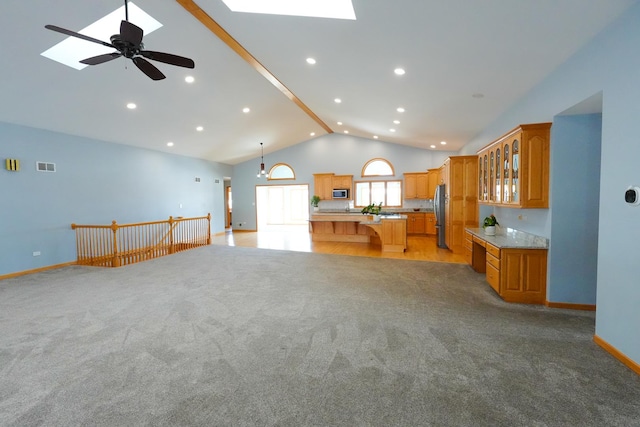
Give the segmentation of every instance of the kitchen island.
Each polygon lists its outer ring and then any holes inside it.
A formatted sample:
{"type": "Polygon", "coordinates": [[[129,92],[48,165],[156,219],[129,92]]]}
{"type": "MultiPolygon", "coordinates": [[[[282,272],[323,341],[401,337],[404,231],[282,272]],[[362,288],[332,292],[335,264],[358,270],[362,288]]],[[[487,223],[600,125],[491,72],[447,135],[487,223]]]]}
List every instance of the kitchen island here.
{"type": "Polygon", "coordinates": [[[348,213],[314,213],[309,222],[312,241],[355,242],[369,243],[380,246],[383,252],[403,252],[407,249],[406,238],[406,215],[397,214],[380,216],[380,220],[375,220],[374,215],[363,215],[359,213],[348,213]]]}

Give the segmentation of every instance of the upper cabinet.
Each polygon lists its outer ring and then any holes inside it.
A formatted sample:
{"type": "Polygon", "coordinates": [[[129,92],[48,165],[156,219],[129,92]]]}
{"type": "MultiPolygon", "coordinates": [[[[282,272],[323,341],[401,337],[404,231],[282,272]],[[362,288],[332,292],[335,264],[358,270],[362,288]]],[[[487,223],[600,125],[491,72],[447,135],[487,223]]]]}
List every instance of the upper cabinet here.
{"type": "Polygon", "coordinates": [[[351,193],[353,181],[353,175],[334,175],[332,178],[332,189],[348,189],[351,193]]]}
{"type": "Polygon", "coordinates": [[[519,126],[482,149],[478,153],[478,197],[480,203],[509,207],[528,208],[549,208],[549,168],[550,134],[551,123],[540,123],[538,124],[524,124],[519,126]]]}
{"type": "Polygon", "coordinates": [[[323,200],[333,200],[333,189],[349,189],[349,199],[352,199],[353,175],[336,175],[332,173],[323,173],[321,174],[314,174],[314,194],[319,196],[323,200]]]}
{"type": "Polygon", "coordinates": [[[334,174],[332,173],[327,173],[323,174],[314,174],[314,194],[319,196],[321,200],[332,200],[332,189],[333,191],[332,181],[334,174]]]}
{"type": "Polygon", "coordinates": [[[426,172],[410,172],[404,174],[404,199],[433,199],[436,187],[438,183],[438,169],[433,169],[426,172]]]}

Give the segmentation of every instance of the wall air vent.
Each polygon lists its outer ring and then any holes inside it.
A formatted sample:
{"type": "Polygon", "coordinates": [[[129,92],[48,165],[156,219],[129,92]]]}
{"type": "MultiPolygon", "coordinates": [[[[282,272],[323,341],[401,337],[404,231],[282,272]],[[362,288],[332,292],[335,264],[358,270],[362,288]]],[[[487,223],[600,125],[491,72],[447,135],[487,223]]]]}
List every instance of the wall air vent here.
{"type": "Polygon", "coordinates": [[[36,170],[40,172],[56,172],[56,168],[55,163],[42,162],[38,161],[36,163],[36,170]]]}

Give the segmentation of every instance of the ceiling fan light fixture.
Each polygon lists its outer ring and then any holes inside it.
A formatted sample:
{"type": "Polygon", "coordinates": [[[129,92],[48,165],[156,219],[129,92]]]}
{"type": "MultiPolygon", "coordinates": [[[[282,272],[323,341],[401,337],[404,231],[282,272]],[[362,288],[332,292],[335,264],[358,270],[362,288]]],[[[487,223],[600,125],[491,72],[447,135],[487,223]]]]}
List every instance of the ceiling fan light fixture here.
{"type": "MultiPolygon", "coordinates": [[[[79,63],[83,59],[113,52],[112,48],[93,43],[89,43],[75,37],[70,36],[52,47],[41,53],[41,55],[48,58],[78,70],[85,68],[88,64],[79,63]]],[[[125,17],[125,6],[123,5],[114,11],[84,28],[77,32],[78,33],[101,40],[109,40],[112,35],[117,32],[121,22],[125,17]]],[[[145,36],[161,27],[161,23],[141,9],[132,2],[128,2],[129,16],[130,20],[143,29],[145,36]]]]}

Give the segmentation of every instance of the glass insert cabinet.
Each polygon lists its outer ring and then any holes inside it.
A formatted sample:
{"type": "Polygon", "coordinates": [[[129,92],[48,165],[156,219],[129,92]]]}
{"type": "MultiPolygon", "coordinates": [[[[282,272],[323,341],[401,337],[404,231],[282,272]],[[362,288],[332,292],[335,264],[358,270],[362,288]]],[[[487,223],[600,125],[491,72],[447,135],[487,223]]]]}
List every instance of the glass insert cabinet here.
{"type": "Polygon", "coordinates": [[[478,203],[510,207],[531,208],[549,208],[549,167],[550,133],[551,123],[538,123],[536,124],[522,124],[499,138],[478,151],[478,203]]]}

